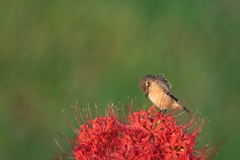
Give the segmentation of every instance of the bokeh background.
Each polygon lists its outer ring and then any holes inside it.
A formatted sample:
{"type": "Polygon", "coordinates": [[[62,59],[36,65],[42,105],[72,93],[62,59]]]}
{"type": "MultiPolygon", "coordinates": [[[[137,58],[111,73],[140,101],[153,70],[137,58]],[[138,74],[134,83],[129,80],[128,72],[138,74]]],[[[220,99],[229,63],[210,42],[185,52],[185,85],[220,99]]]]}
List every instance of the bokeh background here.
{"type": "Polygon", "coordinates": [[[71,122],[75,122],[71,112],[71,107],[77,100],[80,108],[86,108],[88,103],[93,107],[95,102],[103,111],[110,100],[117,105],[120,101],[126,104],[129,102],[128,96],[132,98],[136,97],[136,102],[139,107],[145,101],[149,107],[151,104],[139,88],[139,80],[143,75],[164,73],[173,86],[172,91],[180,100],[185,101],[190,96],[187,107],[194,102],[193,110],[199,109],[202,117],[209,117],[210,121],[203,131],[208,133],[204,139],[208,140],[217,135],[216,140],[222,140],[226,137],[225,141],[221,146],[222,150],[216,159],[220,160],[240,158],[239,145],[240,139],[239,135],[240,127],[239,113],[240,83],[240,31],[240,3],[236,1],[195,1],[191,2],[151,1],[94,1],[58,0],[46,1],[15,0],[11,1],[1,1],[0,10],[0,126],[0,158],[9,160],[20,159],[30,160],[35,159],[54,158],[50,148],[58,150],[54,141],[54,137],[60,141],[63,147],[67,147],[65,142],[60,140],[54,129],[59,129],[64,136],[73,135],[72,131],[64,120],[62,114],[63,109],[71,122]]]}

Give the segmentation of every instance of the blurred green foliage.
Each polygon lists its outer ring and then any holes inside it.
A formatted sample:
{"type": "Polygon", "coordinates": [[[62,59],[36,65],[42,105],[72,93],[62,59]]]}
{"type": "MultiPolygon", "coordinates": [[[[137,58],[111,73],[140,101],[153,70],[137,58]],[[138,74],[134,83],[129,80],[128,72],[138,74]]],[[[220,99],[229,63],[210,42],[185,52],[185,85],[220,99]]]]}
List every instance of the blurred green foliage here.
{"type": "MultiPolygon", "coordinates": [[[[149,73],[154,74],[163,73],[173,86],[172,91],[183,102],[191,95],[188,106],[194,102],[193,111],[198,107],[203,117],[209,117],[211,121],[203,131],[208,133],[205,139],[207,140],[217,135],[217,139],[221,140],[227,137],[222,145],[223,151],[215,158],[220,160],[240,158],[240,153],[237,145],[240,141],[238,135],[240,131],[240,120],[238,120],[240,109],[238,101],[240,96],[240,76],[239,72],[240,66],[240,23],[239,19],[240,13],[240,3],[236,1],[188,1],[183,2],[159,1],[75,1],[58,0],[46,1],[15,0],[11,1],[1,1],[0,10],[0,110],[1,118],[0,125],[1,129],[0,136],[0,154],[2,159],[40,159],[53,157],[50,148],[58,149],[53,137],[59,138],[53,129],[59,129],[64,136],[73,135],[72,131],[62,117],[61,110],[65,111],[71,122],[75,122],[72,116],[70,105],[78,101],[81,108],[87,107],[87,102],[93,107],[95,102],[103,111],[110,100],[116,104],[120,101],[127,104],[129,96],[136,99],[137,104],[140,108],[143,101],[151,105],[139,88],[139,78],[149,73]]],[[[65,146],[65,142],[60,143],[65,146]]]]}

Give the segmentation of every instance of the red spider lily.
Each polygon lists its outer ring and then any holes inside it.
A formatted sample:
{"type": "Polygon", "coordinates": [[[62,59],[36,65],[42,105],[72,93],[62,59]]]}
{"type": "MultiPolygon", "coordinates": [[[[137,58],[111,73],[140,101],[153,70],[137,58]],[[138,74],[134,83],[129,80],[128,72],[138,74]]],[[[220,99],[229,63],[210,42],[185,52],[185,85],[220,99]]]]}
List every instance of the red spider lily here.
{"type": "MultiPolygon", "coordinates": [[[[113,105],[109,105],[106,115],[95,118],[94,120],[88,119],[91,115],[90,108],[86,110],[85,115],[89,115],[84,119],[81,112],[75,107],[74,115],[80,127],[79,131],[71,125],[65,116],[64,116],[69,125],[75,132],[77,138],[72,140],[65,138],[72,146],[71,152],[67,152],[61,148],[59,144],[56,142],[64,154],[59,154],[55,152],[56,158],[57,159],[73,158],[77,160],[105,160],[109,159],[118,160],[126,160],[124,159],[132,160],[136,159],[141,160],[153,160],[157,159],[168,160],[174,159],[179,160],[196,160],[209,159],[218,154],[220,142],[216,143],[213,147],[209,148],[209,144],[213,141],[208,142],[204,147],[197,149],[196,146],[197,143],[196,138],[198,137],[199,133],[206,124],[206,121],[200,119],[197,115],[197,113],[193,114],[191,118],[186,124],[180,125],[177,122],[176,117],[181,116],[185,117],[188,115],[179,114],[181,115],[174,115],[178,112],[174,111],[168,114],[164,115],[156,110],[155,106],[153,106],[147,111],[141,110],[137,112],[130,113],[128,117],[126,115],[124,121],[120,120],[118,111],[113,109],[113,105]]],[[[59,132],[58,133],[62,138],[63,136],[59,132]]]]}

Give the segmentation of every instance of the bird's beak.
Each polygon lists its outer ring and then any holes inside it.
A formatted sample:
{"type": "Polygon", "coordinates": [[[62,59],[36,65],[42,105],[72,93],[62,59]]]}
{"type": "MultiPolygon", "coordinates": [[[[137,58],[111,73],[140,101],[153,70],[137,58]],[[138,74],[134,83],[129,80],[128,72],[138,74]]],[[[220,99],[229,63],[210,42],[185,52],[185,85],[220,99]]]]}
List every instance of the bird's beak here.
{"type": "Polygon", "coordinates": [[[146,91],[145,96],[148,97],[148,92],[147,93],[146,91]]]}

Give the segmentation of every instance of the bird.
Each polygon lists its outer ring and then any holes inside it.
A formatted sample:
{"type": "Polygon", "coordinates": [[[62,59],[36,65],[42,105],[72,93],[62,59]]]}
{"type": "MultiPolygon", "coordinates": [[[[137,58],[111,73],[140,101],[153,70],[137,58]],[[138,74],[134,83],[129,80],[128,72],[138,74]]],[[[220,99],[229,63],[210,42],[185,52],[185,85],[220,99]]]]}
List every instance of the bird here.
{"type": "Polygon", "coordinates": [[[181,105],[179,100],[171,91],[171,86],[167,79],[165,78],[163,74],[157,74],[156,76],[150,74],[143,76],[140,80],[140,86],[141,90],[145,93],[145,96],[149,98],[152,103],[162,111],[165,111],[162,113],[165,113],[167,109],[180,108],[184,110],[185,112],[190,113],[190,112],[188,109],[181,105]]]}

